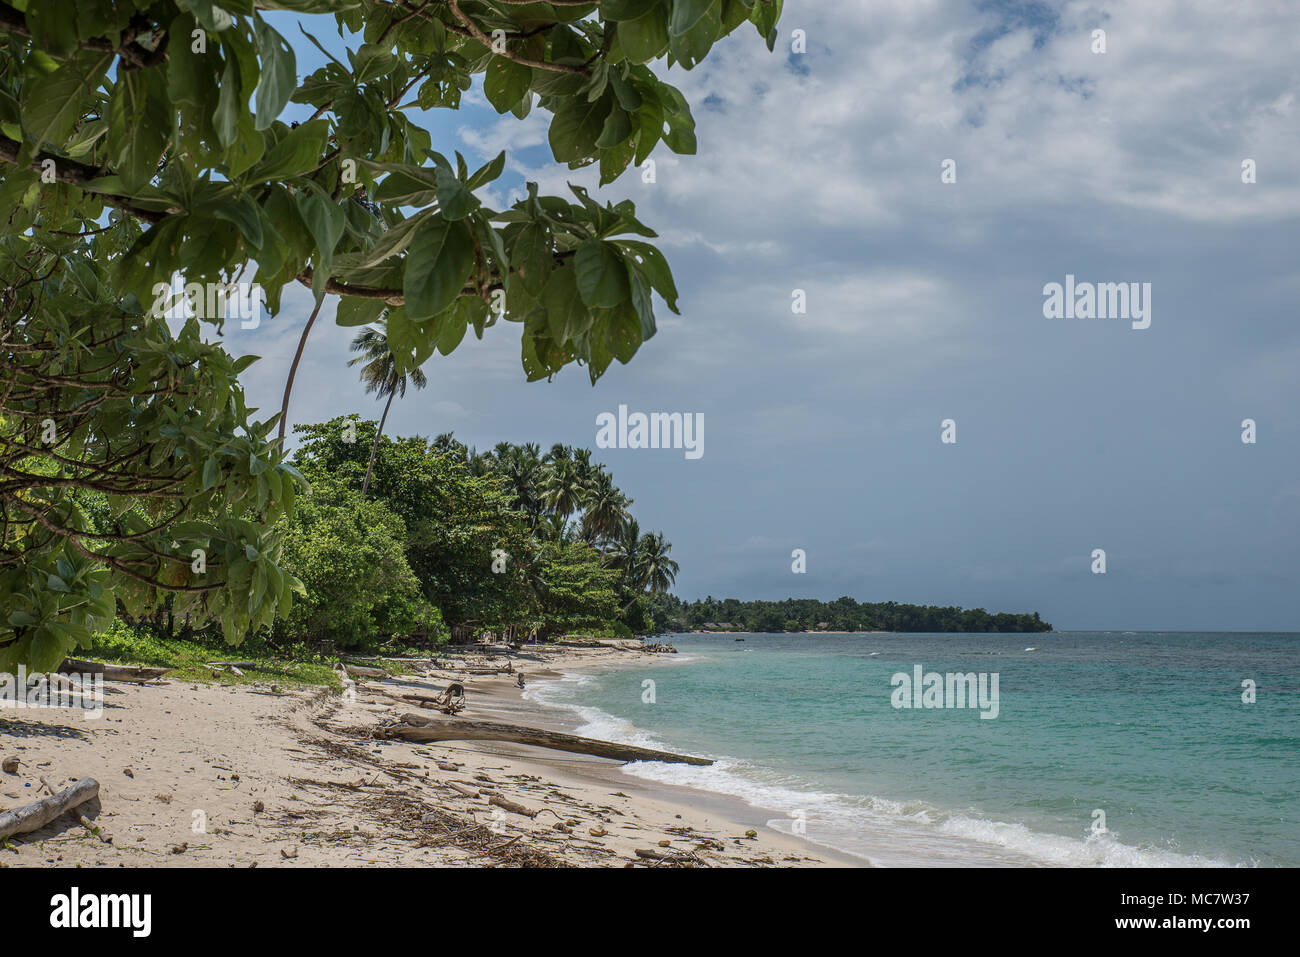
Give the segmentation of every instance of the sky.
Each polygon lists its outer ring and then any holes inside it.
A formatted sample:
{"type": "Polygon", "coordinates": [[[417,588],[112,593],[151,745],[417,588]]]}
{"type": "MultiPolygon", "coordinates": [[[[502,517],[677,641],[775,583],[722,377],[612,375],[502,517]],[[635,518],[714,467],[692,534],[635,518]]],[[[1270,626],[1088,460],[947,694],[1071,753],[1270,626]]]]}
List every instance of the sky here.
{"type": "MultiPolygon", "coordinates": [[[[422,115],[439,152],[461,149],[472,167],[507,149],[507,173],[484,198],[498,209],[527,180],[567,196],[566,181],[586,186],[602,201],[632,199],[675,270],[682,316],[656,302],[659,331],[626,367],[615,363],[595,387],[575,364],[549,382],[527,383],[520,362],[520,326],[504,322],[424,366],[430,386],[395,402],[386,430],[399,435],[448,433],[483,450],[501,440],[590,447],[628,495],[643,529],[663,531],[680,566],[675,593],[684,598],[839,597],[1038,612],[1060,630],[1300,630],[1300,324],[1300,7],[1291,1],[1086,3],[787,0],[774,53],[746,24],[695,69],[661,71],[693,104],[699,154],[683,158],[657,148],[654,183],[634,169],[601,190],[593,170],[570,171],[552,161],[546,142],[549,113],[499,117],[475,86],[459,111],[422,115]],[[628,411],[697,413],[706,423],[702,457],[671,449],[596,449],[597,415],[628,411]],[[1150,284],[1150,327],[1122,319],[1046,318],[1044,286],[1076,282],[1150,284]],[[1255,443],[1242,442],[1244,419],[1255,420],[1255,443]],[[806,572],[793,572],[795,548],[806,552],[806,572]],[[795,289],[805,292],[806,313],[792,310],[795,289]],[[1243,161],[1254,160],[1255,183],[1243,182],[1243,161]],[[956,442],[943,442],[943,421],[954,421],[956,442]],[[804,30],[806,49],[792,50],[793,30],[804,30]]],[[[290,422],[316,422],[354,411],[377,419],[382,408],[346,366],[353,330],[334,326],[329,302],[311,337],[293,394],[290,422]]],[[[244,376],[252,404],[273,412],[311,300],[304,290],[287,292],[281,313],[250,331],[228,323],[223,340],[232,353],[262,356],[244,376]]],[[[308,26],[334,50],[342,47],[328,18],[308,26]]],[[[300,76],[321,57],[298,41],[300,76]]]]}

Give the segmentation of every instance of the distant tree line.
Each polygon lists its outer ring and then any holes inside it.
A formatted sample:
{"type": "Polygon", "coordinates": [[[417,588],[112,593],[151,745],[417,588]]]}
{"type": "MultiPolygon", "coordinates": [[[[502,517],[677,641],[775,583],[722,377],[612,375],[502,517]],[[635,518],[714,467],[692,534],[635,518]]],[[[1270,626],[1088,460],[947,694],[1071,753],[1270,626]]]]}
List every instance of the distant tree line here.
{"type": "Polygon", "coordinates": [[[656,630],[661,632],[705,630],[711,631],[778,632],[822,631],[967,632],[1044,632],[1052,630],[1051,624],[1042,620],[1038,613],[991,613],[982,608],[964,609],[954,606],[925,606],[893,602],[861,603],[847,596],[828,602],[815,599],[788,599],[781,601],[742,601],[733,598],[716,599],[711,596],[695,601],[683,601],[674,595],[664,593],[651,596],[648,603],[656,630]]]}

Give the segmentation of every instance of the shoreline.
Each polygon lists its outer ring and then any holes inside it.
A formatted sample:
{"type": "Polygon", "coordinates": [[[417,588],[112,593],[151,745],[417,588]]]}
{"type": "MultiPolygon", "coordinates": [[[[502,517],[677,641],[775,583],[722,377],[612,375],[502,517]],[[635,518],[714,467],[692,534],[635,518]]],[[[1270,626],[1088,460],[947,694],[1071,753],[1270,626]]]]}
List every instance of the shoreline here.
{"type": "MultiPolygon", "coordinates": [[[[752,804],[735,795],[625,774],[620,764],[602,762],[587,769],[593,779],[612,785],[632,785],[639,792],[673,803],[705,808],[722,819],[734,823],[743,830],[752,828],[824,858],[827,867],[874,867],[873,863],[863,856],[770,827],[767,822],[781,817],[780,811],[752,804]]],[[[642,668],[670,667],[679,662],[672,654],[644,654],[635,659],[619,658],[599,662],[590,660],[588,651],[573,657],[563,656],[550,662],[545,670],[531,673],[534,680],[553,681],[572,676],[633,667],[642,668]]],[[[568,733],[577,733],[582,723],[575,713],[560,705],[550,705],[531,697],[526,690],[521,694],[517,713],[512,710],[504,711],[503,717],[524,719],[530,724],[568,733]]]]}
{"type": "MultiPolygon", "coordinates": [[[[99,799],[82,807],[99,837],[70,814],[0,846],[0,866],[317,866],[743,866],[860,867],[870,862],[768,827],[773,815],[725,795],[651,781],[621,773],[621,763],[503,742],[455,741],[419,744],[375,737],[376,730],[419,708],[394,694],[440,692],[452,679],[466,686],[465,718],[506,719],[555,730],[572,730],[561,711],[525,697],[510,675],[469,675],[437,668],[384,679],[357,679],[355,701],[318,687],[288,691],[258,685],[106,682],[104,716],[96,721],[70,709],[0,710],[0,756],[19,758],[17,772],[0,774],[0,810],[25,805],[84,777],[100,782],[99,799]]],[[[489,660],[525,672],[527,684],[581,670],[649,663],[661,657],[627,647],[590,648],[527,646],[518,652],[488,651],[489,660]]]]}

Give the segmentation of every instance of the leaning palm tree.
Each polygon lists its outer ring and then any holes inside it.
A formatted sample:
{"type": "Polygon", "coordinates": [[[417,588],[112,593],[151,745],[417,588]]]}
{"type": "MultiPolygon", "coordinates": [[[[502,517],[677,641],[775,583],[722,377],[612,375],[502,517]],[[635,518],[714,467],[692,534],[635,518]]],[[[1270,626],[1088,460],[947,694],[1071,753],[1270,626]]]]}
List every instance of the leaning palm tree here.
{"type": "Polygon", "coordinates": [[[362,490],[363,495],[367,493],[371,479],[378,446],[394,396],[404,396],[408,380],[416,389],[423,389],[427,384],[427,378],[418,368],[411,371],[409,375],[400,372],[387,340],[385,322],[365,327],[353,340],[350,350],[362,354],[349,361],[349,366],[362,362],[361,379],[367,393],[375,393],[379,397],[387,397],[383,413],[373,442],[362,490]]]}

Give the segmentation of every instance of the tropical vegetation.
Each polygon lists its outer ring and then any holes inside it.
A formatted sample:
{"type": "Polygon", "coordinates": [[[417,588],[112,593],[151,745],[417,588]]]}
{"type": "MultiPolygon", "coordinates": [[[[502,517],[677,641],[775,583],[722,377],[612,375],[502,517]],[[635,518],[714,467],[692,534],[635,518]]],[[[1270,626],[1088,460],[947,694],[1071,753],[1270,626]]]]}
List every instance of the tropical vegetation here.
{"type": "MultiPolygon", "coordinates": [[[[507,209],[492,209],[484,190],[505,172],[504,152],[475,168],[422,126],[424,110],[457,109],[475,82],[500,114],[549,113],[548,143],[556,164],[595,168],[605,186],[661,145],[677,154],[695,152],[690,105],[664,74],[697,66],[715,43],[748,21],[772,48],[782,0],[279,0],[0,0],[0,604],[0,669],[53,667],[121,616],[217,625],[229,643],[295,624],[293,596],[343,587],[355,574],[345,566],[302,578],[288,566],[302,550],[347,534],[344,498],[325,499],[301,520],[294,509],[309,484],[288,459],[286,429],[292,382],[311,331],[327,301],[339,325],[381,329],[391,358],[375,355],[374,390],[388,399],[437,352],[443,356],[502,321],[518,324],[522,369],[530,381],[550,378],[571,362],[584,366],[593,384],[616,360],[625,364],[656,331],[655,296],[676,312],[678,296],[668,264],[630,201],[600,203],[576,186],[568,197],[545,195],[531,182],[507,209]],[[255,419],[239,379],[256,357],[233,358],[219,343],[230,289],[256,281],[272,317],[280,315],[286,288],[302,288],[315,303],[288,371],[280,414],[255,419]],[[184,320],[173,322],[172,282],[184,279],[184,320]],[[335,28],[347,49],[331,53],[315,34],[335,28]],[[321,65],[300,77],[299,55],[310,50],[321,65]],[[299,521],[314,544],[285,545],[299,521]]],[[[523,461],[504,463],[522,481],[510,499],[463,497],[464,513],[523,510],[528,534],[566,569],[585,562],[571,537],[597,552],[614,534],[612,501],[588,518],[567,489],[571,476],[522,475],[523,461]]],[[[424,599],[449,592],[444,576],[470,573],[433,556],[440,544],[496,530],[477,526],[433,530],[390,483],[378,501],[406,523],[380,522],[390,540],[374,545],[389,562],[400,533],[419,542],[406,558],[424,599]]],[[[400,574],[387,585],[400,600],[390,613],[350,606],[340,629],[384,629],[429,615],[400,574]]],[[[557,573],[528,587],[556,621],[575,614],[566,596],[576,579],[557,573]]],[[[505,606],[491,613],[469,598],[473,617],[504,622],[505,606]]],[[[392,469],[377,442],[372,482],[392,469]]],[[[617,572],[619,588],[635,586],[641,572],[617,572]]],[[[515,566],[532,575],[540,560],[535,554],[515,566]]]]}

